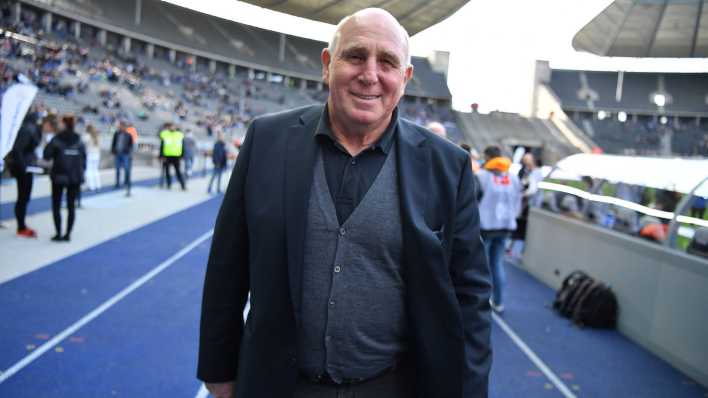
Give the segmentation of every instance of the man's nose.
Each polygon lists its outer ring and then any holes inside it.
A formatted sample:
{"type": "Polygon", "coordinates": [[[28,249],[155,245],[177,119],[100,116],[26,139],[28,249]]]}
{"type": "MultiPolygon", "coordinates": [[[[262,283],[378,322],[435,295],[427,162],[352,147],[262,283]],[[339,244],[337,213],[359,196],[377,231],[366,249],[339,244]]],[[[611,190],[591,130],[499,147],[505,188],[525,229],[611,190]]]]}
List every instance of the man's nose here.
{"type": "Polygon", "coordinates": [[[375,84],[378,80],[378,64],[375,58],[371,57],[367,61],[363,66],[361,72],[358,77],[358,81],[363,84],[368,85],[375,84]]]}

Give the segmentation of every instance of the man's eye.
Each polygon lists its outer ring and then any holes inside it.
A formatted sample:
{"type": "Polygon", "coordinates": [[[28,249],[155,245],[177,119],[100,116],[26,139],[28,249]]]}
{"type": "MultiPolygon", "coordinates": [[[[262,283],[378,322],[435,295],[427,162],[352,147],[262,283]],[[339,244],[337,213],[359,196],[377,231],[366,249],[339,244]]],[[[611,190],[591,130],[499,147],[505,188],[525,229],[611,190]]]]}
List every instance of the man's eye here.
{"type": "Polygon", "coordinates": [[[389,60],[383,60],[383,63],[388,66],[393,67],[395,67],[395,63],[393,61],[389,60]]]}

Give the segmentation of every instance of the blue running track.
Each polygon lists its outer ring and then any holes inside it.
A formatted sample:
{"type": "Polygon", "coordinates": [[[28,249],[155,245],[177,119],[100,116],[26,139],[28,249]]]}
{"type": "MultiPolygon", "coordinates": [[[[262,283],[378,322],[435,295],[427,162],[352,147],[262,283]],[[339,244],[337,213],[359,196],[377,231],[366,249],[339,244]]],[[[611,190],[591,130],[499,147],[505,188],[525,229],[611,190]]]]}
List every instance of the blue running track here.
{"type": "MultiPolygon", "coordinates": [[[[38,358],[0,385],[0,397],[194,397],[201,386],[195,377],[201,290],[210,240],[207,239],[156,276],[38,358]]],[[[219,196],[15,279],[0,285],[0,369],[6,370],[123,289],[211,229],[221,200],[219,196]]],[[[554,292],[512,265],[508,265],[508,303],[503,319],[577,397],[707,397],[706,390],[659,359],[615,332],[578,329],[556,315],[548,308],[554,292]]],[[[491,380],[491,397],[563,397],[561,393],[496,324],[492,336],[495,356],[491,380]]]]}

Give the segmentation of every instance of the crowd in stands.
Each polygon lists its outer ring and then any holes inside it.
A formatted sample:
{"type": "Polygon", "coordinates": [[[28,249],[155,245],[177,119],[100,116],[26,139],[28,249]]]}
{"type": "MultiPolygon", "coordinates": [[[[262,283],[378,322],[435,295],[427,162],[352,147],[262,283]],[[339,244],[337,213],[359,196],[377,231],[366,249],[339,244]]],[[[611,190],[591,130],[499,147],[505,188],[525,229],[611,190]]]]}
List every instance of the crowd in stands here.
{"type": "MultiPolygon", "coordinates": [[[[31,8],[23,8],[19,23],[15,23],[10,11],[3,9],[0,27],[27,37],[36,43],[30,43],[6,36],[0,39],[0,71],[3,77],[3,87],[18,73],[23,73],[40,88],[39,102],[52,102],[58,98],[64,100],[62,111],[70,111],[76,114],[78,127],[92,122],[105,134],[113,129],[120,120],[132,120],[145,133],[157,133],[164,122],[175,122],[200,136],[215,137],[218,132],[223,132],[229,137],[241,136],[250,120],[256,116],[289,108],[324,101],[327,95],[326,86],[323,90],[295,88],[284,82],[276,83],[267,81],[266,74],[238,71],[233,78],[223,71],[210,72],[200,64],[194,65],[194,57],[180,56],[173,63],[160,59],[151,59],[138,51],[127,53],[110,45],[102,46],[95,40],[77,39],[70,33],[68,24],[59,18],[55,21],[51,32],[45,32],[39,17],[31,8]]],[[[401,108],[401,115],[422,124],[432,120],[445,122],[454,131],[454,121],[449,106],[434,105],[421,100],[408,98],[401,108]]]]}
{"type": "Polygon", "coordinates": [[[563,109],[573,120],[604,152],[614,154],[660,155],[697,156],[708,156],[708,105],[706,101],[708,94],[708,73],[649,73],[627,72],[603,72],[572,70],[552,70],[550,86],[559,98],[563,109]]]}
{"type": "MultiPolygon", "coordinates": [[[[612,204],[597,202],[568,193],[550,190],[545,190],[539,205],[543,208],[570,218],[587,222],[605,228],[661,244],[665,243],[669,237],[669,227],[671,219],[657,217],[617,204],[612,204]]],[[[621,183],[614,184],[584,176],[580,182],[558,181],[565,184],[589,193],[594,193],[619,199],[653,209],[671,213],[679,211],[678,206],[685,195],[671,190],[655,189],[621,183]]],[[[701,220],[708,219],[708,215],[705,211],[706,198],[698,196],[692,196],[689,209],[683,214],[701,220]]],[[[704,236],[706,228],[702,227],[693,228],[694,234],[693,240],[689,237],[683,240],[683,244],[679,244],[680,248],[687,249],[695,245],[696,237],[704,236]]],[[[695,254],[708,257],[708,245],[704,249],[692,252],[695,254]]]]}
{"type": "Polygon", "coordinates": [[[705,126],[697,125],[694,119],[677,122],[672,118],[663,119],[650,117],[640,117],[635,120],[631,119],[622,122],[611,116],[600,120],[588,114],[582,116],[577,114],[573,119],[577,125],[585,127],[587,133],[592,136],[593,141],[606,153],[613,154],[654,156],[660,155],[699,156],[708,156],[708,131],[705,126]]]}

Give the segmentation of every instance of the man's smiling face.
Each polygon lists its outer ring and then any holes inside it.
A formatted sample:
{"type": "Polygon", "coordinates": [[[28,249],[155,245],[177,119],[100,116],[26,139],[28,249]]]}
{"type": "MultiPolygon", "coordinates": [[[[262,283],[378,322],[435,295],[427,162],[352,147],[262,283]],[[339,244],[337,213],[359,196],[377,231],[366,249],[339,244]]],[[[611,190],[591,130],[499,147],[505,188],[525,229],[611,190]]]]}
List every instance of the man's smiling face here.
{"type": "Polygon", "coordinates": [[[346,131],[374,130],[389,123],[391,115],[403,94],[406,84],[412,75],[412,67],[407,65],[407,41],[401,28],[395,22],[383,15],[377,14],[366,14],[351,18],[341,26],[338,40],[333,53],[325,49],[322,55],[324,80],[329,83],[329,93],[330,118],[334,125],[346,131]]]}

